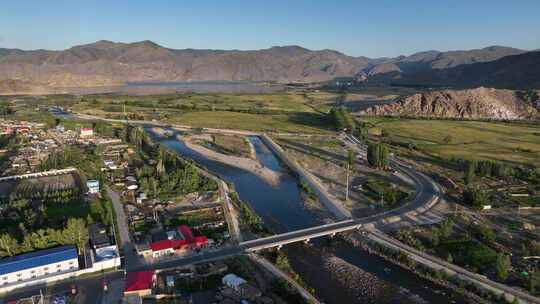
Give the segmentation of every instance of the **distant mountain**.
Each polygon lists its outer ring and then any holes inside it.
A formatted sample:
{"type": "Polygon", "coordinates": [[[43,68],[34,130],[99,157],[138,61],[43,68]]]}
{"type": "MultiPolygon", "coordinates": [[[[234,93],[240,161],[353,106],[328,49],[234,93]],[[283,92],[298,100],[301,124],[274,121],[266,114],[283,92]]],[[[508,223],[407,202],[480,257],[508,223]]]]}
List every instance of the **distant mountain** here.
{"type": "Polygon", "coordinates": [[[538,98],[538,91],[534,94],[529,94],[525,92],[487,88],[480,87],[476,89],[458,90],[448,90],[434,91],[419,93],[404,98],[394,103],[374,106],[361,112],[361,114],[368,115],[397,116],[422,117],[453,118],[478,119],[527,119],[540,117],[540,101],[538,98]]]}
{"type": "Polygon", "coordinates": [[[451,68],[441,69],[425,69],[407,73],[402,73],[394,71],[378,74],[369,79],[373,82],[381,82],[402,85],[437,87],[472,88],[481,86],[490,87],[515,89],[540,88],[540,52],[528,52],[517,55],[503,57],[497,60],[487,62],[459,65],[451,68]]]}
{"type": "MultiPolygon", "coordinates": [[[[521,54],[526,51],[497,46],[478,50],[444,52],[430,51],[394,58],[382,58],[352,57],[333,50],[311,50],[297,46],[278,46],[267,49],[249,51],[229,50],[218,50],[172,49],[161,46],[151,41],[144,41],[132,43],[121,43],[102,40],[94,43],[76,46],[62,51],[37,50],[29,51],[14,49],[0,49],[0,80],[14,80],[21,81],[27,86],[34,83],[44,87],[80,87],[118,85],[127,82],[156,81],[199,81],[214,80],[235,81],[239,80],[289,82],[323,82],[339,77],[353,76],[368,81],[388,83],[396,81],[408,81],[410,74],[421,79],[420,73],[455,69],[481,62],[490,62],[509,55],[521,54]]],[[[441,80],[452,80],[442,75],[441,80]]]]}
{"type": "Polygon", "coordinates": [[[45,83],[51,86],[78,86],[107,85],[138,81],[163,81],[240,80],[289,82],[293,81],[314,82],[329,80],[335,77],[355,75],[361,70],[370,66],[370,59],[362,57],[355,58],[332,50],[313,51],[297,46],[286,46],[254,51],[243,51],[199,50],[189,49],[177,50],[166,48],[149,41],[130,43],[118,43],[107,41],[99,41],[91,44],[77,46],[61,51],[48,51],[44,50],[26,51],[15,49],[0,49],[0,79],[17,79],[34,82],[45,83]]]}
{"type": "Polygon", "coordinates": [[[364,71],[367,75],[371,76],[380,74],[389,73],[408,74],[422,71],[444,69],[452,68],[460,65],[464,65],[482,62],[487,62],[496,60],[506,56],[521,54],[527,52],[519,49],[499,46],[491,46],[481,49],[477,49],[462,51],[456,51],[440,52],[434,50],[416,53],[409,56],[401,56],[384,62],[364,71]]]}

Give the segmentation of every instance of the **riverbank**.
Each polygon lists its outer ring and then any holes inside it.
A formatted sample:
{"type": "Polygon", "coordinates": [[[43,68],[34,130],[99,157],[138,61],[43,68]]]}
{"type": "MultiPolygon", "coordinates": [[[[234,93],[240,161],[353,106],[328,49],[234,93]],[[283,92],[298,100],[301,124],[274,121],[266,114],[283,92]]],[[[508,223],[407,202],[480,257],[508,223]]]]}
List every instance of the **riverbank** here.
{"type": "MultiPolygon", "coordinates": [[[[260,177],[271,185],[278,185],[282,173],[273,170],[265,166],[255,159],[241,157],[223,154],[193,142],[190,137],[179,134],[176,135],[176,140],[184,142],[185,146],[195,152],[209,159],[253,173],[260,177]]],[[[158,127],[154,127],[150,130],[158,135],[167,137],[171,134],[166,129],[158,127]]]]}
{"type": "MultiPolygon", "coordinates": [[[[277,185],[279,181],[281,174],[266,167],[256,160],[228,155],[216,152],[212,150],[202,146],[194,143],[188,140],[185,140],[185,145],[190,149],[212,160],[220,162],[224,164],[230,165],[253,173],[257,175],[263,179],[267,182],[272,185],[277,185]]],[[[179,136],[178,140],[184,140],[179,136]]]]}

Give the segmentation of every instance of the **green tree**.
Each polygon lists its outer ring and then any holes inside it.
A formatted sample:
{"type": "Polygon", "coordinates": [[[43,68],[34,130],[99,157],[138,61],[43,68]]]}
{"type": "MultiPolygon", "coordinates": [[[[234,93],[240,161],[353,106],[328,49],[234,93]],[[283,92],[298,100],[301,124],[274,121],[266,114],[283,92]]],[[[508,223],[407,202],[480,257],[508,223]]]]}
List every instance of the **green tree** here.
{"type": "Polygon", "coordinates": [[[83,219],[73,218],[69,218],[67,224],[64,230],[63,229],[64,244],[72,244],[76,245],[80,255],[85,247],[84,246],[88,240],[88,233],[85,221],[83,219]]]}
{"type": "Polygon", "coordinates": [[[537,292],[538,288],[540,285],[540,271],[535,271],[537,272],[530,273],[529,276],[527,283],[527,289],[533,294],[537,292]]]}
{"type": "Polygon", "coordinates": [[[489,197],[488,193],[482,190],[475,187],[469,186],[463,190],[463,191],[462,195],[464,203],[465,203],[477,209],[483,208],[481,207],[489,204],[489,197]]]}
{"type": "Polygon", "coordinates": [[[19,247],[20,247],[17,240],[9,235],[10,234],[2,234],[0,237],[0,254],[3,256],[12,256],[18,253],[19,251],[19,247]]]}
{"type": "Polygon", "coordinates": [[[346,185],[346,201],[350,200],[349,199],[349,192],[350,184],[349,186],[350,180],[350,170],[352,166],[354,169],[354,166],[356,155],[355,151],[351,149],[348,150],[347,161],[347,166],[346,185]]]}
{"type": "Polygon", "coordinates": [[[441,224],[439,231],[442,238],[448,238],[451,234],[453,230],[454,221],[450,218],[446,218],[441,224]]]}
{"type": "Polygon", "coordinates": [[[466,185],[471,185],[474,180],[476,169],[477,166],[475,161],[468,161],[466,165],[466,167],[464,177],[464,181],[466,185]]]}
{"type": "Polygon", "coordinates": [[[501,253],[497,255],[497,258],[495,268],[497,276],[498,279],[504,281],[508,278],[511,267],[512,266],[510,257],[505,254],[501,253]]]}
{"type": "Polygon", "coordinates": [[[374,167],[379,169],[383,169],[387,168],[389,160],[388,159],[388,149],[386,145],[384,144],[379,143],[377,144],[368,144],[367,159],[369,164],[374,167]]]}

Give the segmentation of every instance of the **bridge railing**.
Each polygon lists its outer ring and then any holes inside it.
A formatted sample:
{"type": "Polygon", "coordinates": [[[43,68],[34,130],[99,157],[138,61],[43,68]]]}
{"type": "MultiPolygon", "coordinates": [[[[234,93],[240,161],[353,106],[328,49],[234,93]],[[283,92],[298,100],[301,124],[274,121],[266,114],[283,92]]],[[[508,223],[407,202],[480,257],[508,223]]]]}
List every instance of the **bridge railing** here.
{"type": "Polygon", "coordinates": [[[350,220],[345,220],[328,224],[325,224],[308,228],[293,231],[280,234],[276,234],[271,236],[260,238],[253,240],[246,241],[239,243],[240,246],[247,245],[257,242],[288,236],[301,233],[306,232],[317,230],[322,228],[325,227],[332,228],[330,227],[342,225],[346,223],[352,223],[350,224],[356,223],[355,220],[349,219],[350,220]]]}

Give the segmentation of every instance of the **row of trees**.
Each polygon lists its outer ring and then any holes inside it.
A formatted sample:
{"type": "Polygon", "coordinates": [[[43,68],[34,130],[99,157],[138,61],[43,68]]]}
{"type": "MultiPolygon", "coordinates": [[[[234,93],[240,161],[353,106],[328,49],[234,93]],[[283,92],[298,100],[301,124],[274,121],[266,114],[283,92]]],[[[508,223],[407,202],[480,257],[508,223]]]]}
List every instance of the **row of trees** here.
{"type": "Polygon", "coordinates": [[[70,218],[64,228],[60,230],[56,230],[51,228],[45,229],[40,229],[35,232],[25,235],[22,240],[18,240],[7,233],[0,235],[0,256],[4,257],[32,251],[40,249],[44,249],[60,245],[77,245],[80,254],[82,252],[84,245],[88,239],[88,232],[86,228],[86,222],[82,219],[74,218],[70,218]]]}
{"type": "Polygon", "coordinates": [[[335,107],[330,110],[329,114],[330,118],[334,125],[337,130],[342,131],[346,130],[347,131],[354,132],[356,128],[356,122],[348,111],[345,107],[335,107]]]}
{"type": "Polygon", "coordinates": [[[153,143],[146,133],[142,129],[131,127],[127,128],[131,128],[125,132],[128,141],[138,146],[141,158],[145,161],[143,165],[136,170],[136,174],[139,179],[142,188],[151,196],[165,196],[183,194],[200,191],[207,191],[214,190],[218,187],[214,181],[200,174],[196,166],[192,161],[183,159],[177,155],[169,151],[162,145],[153,143]]]}
{"type": "Polygon", "coordinates": [[[14,114],[15,112],[11,107],[11,105],[7,102],[1,102],[0,105],[0,116],[5,116],[14,114]]]}
{"type": "Polygon", "coordinates": [[[389,152],[388,148],[385,144],[381,143],[370,143],[368,146],[367,156],[367,160],[370,165],[376,168],[380,169],[384,169],[388,168],[389,162],[389,152]]]}

